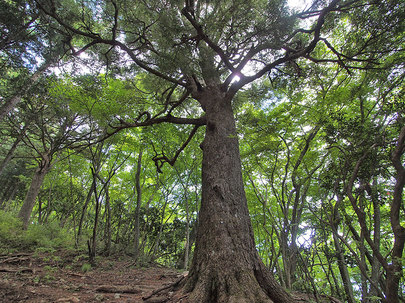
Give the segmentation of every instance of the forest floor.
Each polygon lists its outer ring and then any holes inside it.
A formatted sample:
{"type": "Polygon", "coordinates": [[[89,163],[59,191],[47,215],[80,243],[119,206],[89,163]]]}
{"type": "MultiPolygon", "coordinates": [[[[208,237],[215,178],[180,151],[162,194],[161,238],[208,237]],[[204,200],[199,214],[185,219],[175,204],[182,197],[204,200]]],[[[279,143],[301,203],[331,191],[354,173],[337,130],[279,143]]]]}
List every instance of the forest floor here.
{"type": "MultiPolygon", "coordinates": [[[[180,291],[173,292],[173,286],[177,286],[186,276],[188,272],[180,272],[172,269],[157,265],[146,267],[138,267],[130,257],[114,256],[97,258],[97,267],[90,267],[88,256],[66,251],[57,251],[55,252],[17,253],[5,255],[0,255],[0,303],[15,303],[19,302],[36,303],[76,303],[81,302],[86,303],[90,302],[141,303],[159,303],[178,302],[187,303],[187,297],[180,291]]],[[[293,296],[296,302],[314,302],[314,296],[294,291],[293,296]]],[[[341,303],[339,300],[326,296],[321,296],[316,302],[341,303]]]]}
{"type": "Polygon", "coordinates": [[[159,266],[153,266],[146,268],[137,267],[129,257],[105,257],[97,259],[97,266],[92,268],[87,264],[85,255],[78,256],[72,253],[63,252],[21,253],[0,256],[0,302],[8,303],[21,302],[39,303],[58,302],[64,303],[89,302],[118,302],[122,303],[129,302],[133,303],[142,302],[155,303],[168,301],[171,293],[162,290],[162,294],[156,293],[153,297],[149,296],[156,291],[181,280],[185,274],[174,270],[159,266]],[[151,298],[145,301],[147,297],[151,298]]]}

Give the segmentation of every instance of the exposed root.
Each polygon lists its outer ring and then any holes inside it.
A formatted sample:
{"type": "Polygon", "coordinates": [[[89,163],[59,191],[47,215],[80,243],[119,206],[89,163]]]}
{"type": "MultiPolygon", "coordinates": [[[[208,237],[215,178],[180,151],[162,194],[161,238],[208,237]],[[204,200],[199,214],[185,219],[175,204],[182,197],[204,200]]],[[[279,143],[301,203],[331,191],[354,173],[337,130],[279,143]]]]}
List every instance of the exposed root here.
{"type": "Polygon", "coordinates": [[[174,282],[164,286],[156,290],[155,290],[149,295],[142,298],[145,302],[152,303],[161,303],[169,301],[170,297],[171,297],[169,294],[175,291],[180,288],[183,284],[182,282],[185,280],[185,276],[181,276],[174,282]],[[157,296],[159,297],[154,298],[152,297],[157,296]]]}
{"type": "Polygon", "coordinates": [[[319,295],[319,293],[316,297],[314,294],[310,294],[298,292],[293,292],[292,294],[295,303],[309,303],[313,302],[324,303],[341,303],[343,302],[333,297],[326,295],[319,295]]]}
{"type": "Polygon", "coordinates": [[[223,303],[248,303],[252,302],[259,303],[271,303],[273,302],[259,284],[252,271],[247,270],[243,271],[237,268],[235,271],[224,269],[223,271],[211,270],[212,271],[206,270],[200,273],[197,279],[190,277],[185,288],[185,292],[190,292],[189,297],[189,302],[208,303],[208,302],[223,303]]]}
{"type": "Polygon", "coordinates": [[[1,267],[0,270],[0,272],[15,273],[34,273],[33,269],[29,268],[23,268],[15,269],[3,267],[1,267]]]}
{"type": "Polygon", "coordinates": [[[321,295],[321,297],[325,298],[329,300],[330,300],[331,303],[341,303],[343,302],[333,297],[325,295],[321,295]]]}
{"type": "Polygon", "coordinates": [[[30,260],[30,258],[29,257],[21,256],[13,256],[15,257],[11,257],[4,260],[1,260],[0,263],[1,264],[7,263],[12,264],[21,263],[30,260]]]}
{"type": "Polygon", "coordinates": [[[123,293],[138,294],[142,292],[142,289],[132,287],[124,286],[117,286],[103,285],[96,288],[97,293],[98,292],[109,293],[123,293]]]}
{"type": "MultiPolygon", "coordinates": [[[[241,274],[240,281],[235,280],[234,277],[216,277],[216,280],[200,280],[195,283],[195,286],[191,291],[187,284],[193,281],[188,276],[188,280],[183,276],[179,278],[174,282],[158,289],[154,291],[149,295],[142,298],[147,303],[224,303],[277,303],[286,301],[271,300],[267,293],[266,289],[262,289],[257,280],[249,281],[248,275],[241,274]],[[236,286],[231,286],[236,282],[236,286]],[[249,284],[252,282],[256,284],[249,284]]],[[[311,294],[307,294],[298,292],[294,292],[288,296],[288,302],[301,303],[309,303],[313,302],[326,303],[343,303],[337,299],[326,295],[320,295],[316,298],[311,294]]]]}

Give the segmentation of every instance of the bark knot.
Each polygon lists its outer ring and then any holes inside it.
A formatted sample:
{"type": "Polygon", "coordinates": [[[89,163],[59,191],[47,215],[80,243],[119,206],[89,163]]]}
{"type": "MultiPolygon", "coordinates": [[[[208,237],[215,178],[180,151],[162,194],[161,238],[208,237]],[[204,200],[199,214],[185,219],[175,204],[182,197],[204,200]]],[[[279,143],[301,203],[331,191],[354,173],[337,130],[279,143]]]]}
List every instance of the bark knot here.
{"type": "Polygon", "coordinates": [[[225,198],[225,192],[229,189],[228,186],[225,181],[225,180],[222,180],[222,179],[215,182],[212,187],[214,190],[220,197],[223,201],[225,198]]]}
{"type": "Polygon", "coordinates": [[[209,121],[208,123],[207,121],[207,127],[209,131],[213,132],[216,128],[216,124],[213,122],[209,121]]]}

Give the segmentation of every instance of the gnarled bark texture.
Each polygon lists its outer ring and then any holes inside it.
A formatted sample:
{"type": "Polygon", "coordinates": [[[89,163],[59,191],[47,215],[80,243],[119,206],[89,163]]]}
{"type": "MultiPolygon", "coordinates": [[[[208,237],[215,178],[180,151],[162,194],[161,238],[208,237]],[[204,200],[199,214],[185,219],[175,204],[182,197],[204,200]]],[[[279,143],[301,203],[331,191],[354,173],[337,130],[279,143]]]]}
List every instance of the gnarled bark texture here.
{"type": "Polygon", "coordinates": [[[254,237],[248,210],[242,175],[239,148],[231,102],[232,96],[221,91],[219,86],[208,86],[196,93],[196,98],[201,104],[206,113],[207,123],[205,138],[202,145],[203,153],[202,176],[202,199],[195,253],[189,276],[185,286],[185,291],[190,292],[189,301],[197,303],[235,302],[292,302],[291,298],[274,279],[270,272],[266,269],[259,257],[255,247],[254,237]]]}

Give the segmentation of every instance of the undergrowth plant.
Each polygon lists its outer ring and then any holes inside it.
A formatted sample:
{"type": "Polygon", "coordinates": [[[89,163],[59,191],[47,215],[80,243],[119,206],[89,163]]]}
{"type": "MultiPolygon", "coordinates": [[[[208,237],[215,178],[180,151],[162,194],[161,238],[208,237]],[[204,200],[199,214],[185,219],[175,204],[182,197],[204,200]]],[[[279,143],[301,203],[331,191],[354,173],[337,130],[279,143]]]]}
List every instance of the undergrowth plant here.
{"type": "Polygon", "coordinates": [[[52,222],[41,225],[35,224],[28,226],[27,230],[23,230],[22,222],[14,215],[0,210],[0,253],[2,254],[11,253],[17,251],[40,251],[53,252],[58,249],[67,249],[72,248],[74,242],[71,234],[67,229],[59,227],[56,223],[52,222]]]}

